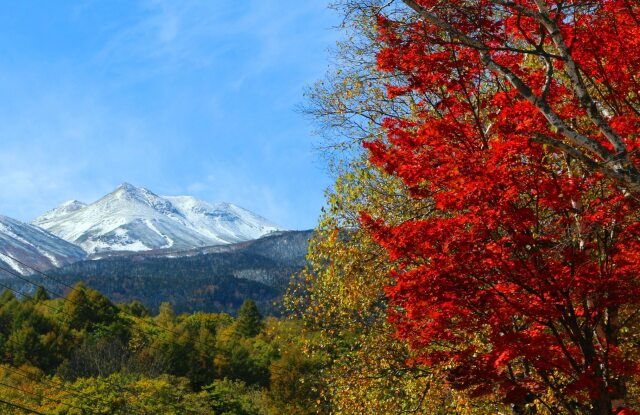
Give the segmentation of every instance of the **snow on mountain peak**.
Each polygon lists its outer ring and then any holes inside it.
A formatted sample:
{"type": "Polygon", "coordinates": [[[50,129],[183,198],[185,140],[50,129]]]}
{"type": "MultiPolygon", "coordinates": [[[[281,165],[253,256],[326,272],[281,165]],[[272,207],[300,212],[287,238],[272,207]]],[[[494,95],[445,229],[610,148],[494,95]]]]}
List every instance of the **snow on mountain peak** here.
{"type": "Polygon", "coordinates": [[[64,207],[75,210],[82,207],[86,206],[86,203],[73,199],[65,202],[60,205],[60,207],[64,207]]]}
{"type": "Polygon", "coordinates": [[[33,224],[40,226],[40,223],[36,222],[46,222],[54,220],[58,220],[63,217],[83,208],[88,205],[84,203],[74,199],[72,199],[63,203],[59,206],[46,212],[37,219],[33,221],[33,224]]]}
{"type": "Polygon", "coordinates": [[[190,196],[159,196],[147,189],[124,183],[113,191],[92,204],[72,204],[74,208],[67,208],[64,204],[46,213],[32,222],[68,241],[79,245],[89,252],[125,250],[136,251],[165,248],[188,249],[198,247],[239,242],[258,238],[268,233],[282,229],[266,219],[240,207],[226,203],[212,204],[190,196]]]}
{"type": "Polygon", "coordinates": [[[216,239],[222,239],[229,243],[240,242],[245,240],[256,239],[266,234],[283,229],[266,219],[241,207],[228,203],[222,203],[214,204],[205,202],[191,196],[164,196],[166,200],[170,201],[173,205],[199,232],[216,239]]]}
{"type": "Polygon", "coordinates": [[[131,190],[135,190],[139,189],[135,186],[127,182],[123,182],[123,183],[119,185],[116,189],[131,190]]]}
{"type": "Polygon", "coordinates": [[[28,267],[32,267],[39,270],[43,270],[68,264],[84,258],[86,254],[82,249],[36,226],[24,223],[8,217],[0,215],[0,264],[6,264],[15,271],[24,275],[33,274],[34,270],[28,267]],[[16,258],[29,266],[25,266],[12,258],[16,258]]]}

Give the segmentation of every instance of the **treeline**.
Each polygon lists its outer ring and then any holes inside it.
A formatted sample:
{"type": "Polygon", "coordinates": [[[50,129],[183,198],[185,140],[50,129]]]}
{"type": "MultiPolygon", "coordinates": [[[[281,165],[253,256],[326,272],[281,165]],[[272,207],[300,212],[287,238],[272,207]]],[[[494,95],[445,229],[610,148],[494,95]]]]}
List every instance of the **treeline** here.
{"type": "Polygon", "coordinates": [[[322,390],[318,376],[330,358],[325,354],[306,355],[303,351],[310,335],[303,339],[298,322],[262,317],[253,300],[244,302],[236,318],[226,314],[197,313],[176,315],[168,303],[163,303],[155,316],[139,302],[116,305],[97,291],[78,283],[65,298],[51,299],[41,287],[33,295],[20,298],[7,289],[0,296],[0,405],[2,414],[23,414],[25,408],[35,413],[65,415],[94,414],[293,414],[322,413],[322,390]]]}
{"type": "MultiPolygon", "coordinates": [[[[134,253],[78,262],[61,268],[48,270],[45,276],[37,272],[27,279],[40,283],[52,293],[59,293],[59,280],[69,286],[81,281],[104,294],[114,302],[123,303],[139,300],[156,314],[162,302],[170,302],[177,313],[202,311],[234,314],[245,299],[253,299],[264,314],[277,315],[279,310],[274,305],[282,295],[288,285],[290,276],[302,270],[306,263],[306,253],[311,231],[291,231],[268,236],[260,239],[230,246],[203,248],[204,253],[180,257],[166,257],[167,253],[134,253]]],[[[13,279],[6,282],[19,291],[33,291],[33,285],[18,279],[13,279]]]]}

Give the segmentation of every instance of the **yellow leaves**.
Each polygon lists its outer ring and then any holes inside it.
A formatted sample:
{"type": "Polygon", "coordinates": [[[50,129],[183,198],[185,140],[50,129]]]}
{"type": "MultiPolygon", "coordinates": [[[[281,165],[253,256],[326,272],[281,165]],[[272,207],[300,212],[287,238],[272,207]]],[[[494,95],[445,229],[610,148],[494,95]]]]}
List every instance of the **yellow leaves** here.
{"type": "MultiPolygon", "coordinates": [[[[397,413],[420,406],[419,395],[433,381],[419,376],[419,368],[408,367],[405,362],[411,355],[406,345],[396,340],[386,320],[386,306],[384,302],[384,287],[390,283],[388,272],[394,264],[389,261],[384,250],[373,241],[368,233],[359,227],[358,218],[359,211],[365,208],[389,221],[402,221],[412,213],[411,209],[424,209],[422,202],[406,203],[408,197],[402,184],[376,172],[366,160],[356,160],[337,179],[335,187],[328,197],[329,209],[323,216],[315,237],[310,244],[309,252],[310,268],[303,274],[304,288],[296,291],[308,293],[302,301],[307,306],[303,310],[303,317],[308,325],[322,329],[320,338],[311,342],[303,349],[309,356],[317,350],[341,350],[332,359],[332,366],[326,371],[327,395],[333,405],[336,414],[397,413]]],[[[433,387],[435,393],[443,390],[433,387]]]]}
{"type": "MultiPolygon", "coordinates": [[[[39,402],[33,394],[30,399],[26,394],[13,396],[11,400],[47,414],[82,415],[89,413],[100,415],[122,415],[134,413],[151,413],[161,415],[177,415],[186,413],[203,415],[209,413],[206,397],[191,393],[186,380],[164,376],[153,379],[141,378],[136,380],[120,375],[112,375],[106,378],[80,379],[74,382],[62,382],[58,379],[45,379],[40,383],[33,381],[21,384],[19,388],[50,399],[39,402]]],[[[3,409],[3,414],[13,414],[8,412],[3,409]]]]}

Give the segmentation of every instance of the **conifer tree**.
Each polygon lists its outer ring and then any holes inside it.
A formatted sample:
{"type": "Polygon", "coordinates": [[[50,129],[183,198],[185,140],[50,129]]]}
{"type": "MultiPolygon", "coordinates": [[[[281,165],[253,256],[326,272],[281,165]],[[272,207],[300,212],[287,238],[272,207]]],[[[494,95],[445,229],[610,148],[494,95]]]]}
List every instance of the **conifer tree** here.
{"type": "Polygon", "coordinates": [[[236,321],[236,332],[243,337],[254,337],[261,332],[263,325],[263,317],[259,311],[254,301],[250,299],[246,299],[242,304],[238,312],[238,317],[236,321]]]}
{"type": "Polygon", "coordinates": [[[50,299],[50,298],[47,292],[44,288],[43,286],[38,286],[35,293],[33,298],[35,302],[40,302],[45,301],[50,299]]]}

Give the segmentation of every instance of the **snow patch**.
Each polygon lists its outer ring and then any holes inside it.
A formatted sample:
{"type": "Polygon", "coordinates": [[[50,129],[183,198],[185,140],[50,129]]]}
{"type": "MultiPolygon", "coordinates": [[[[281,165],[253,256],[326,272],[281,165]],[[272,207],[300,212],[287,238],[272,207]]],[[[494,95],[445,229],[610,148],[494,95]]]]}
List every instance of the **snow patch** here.
{"type": "MultiPolygon", "coordinates": [[[[22,275],[27,275],[32,273],[32,270],[15,261],[14,259],[0,252],[0,259],[11,268],[18,273],[22,275]]],[[[11,275],[2,270],[0,270],[3,274],[8,274],[7,277],[11,277],[11,275]]]]}

